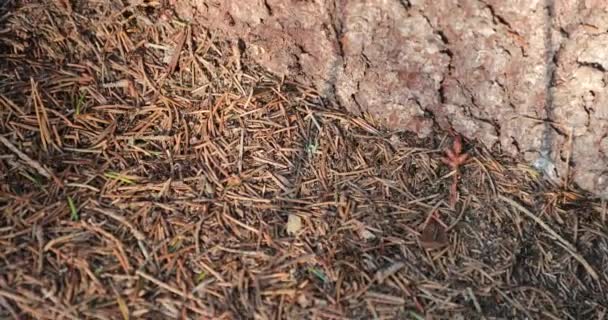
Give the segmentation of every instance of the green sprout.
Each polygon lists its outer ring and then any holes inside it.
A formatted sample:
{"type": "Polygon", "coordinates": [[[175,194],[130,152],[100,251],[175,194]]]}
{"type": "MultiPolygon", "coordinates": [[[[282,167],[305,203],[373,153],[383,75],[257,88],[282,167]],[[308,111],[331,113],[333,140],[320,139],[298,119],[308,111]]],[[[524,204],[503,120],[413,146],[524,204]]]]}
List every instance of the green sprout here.
{"type": "Polygon", "coordinates": [[[85,92],[81,92],[76,102],[76,107],[75,114],[78,115],[80,114],[82,106],[84,106],[85,99],[86,97],[84,93],[85,92]]]}
{"type": "Polygon", "coordinates": [[[73,199],[69,196],[67,196],[67,200],[70,211],[70,218],[72,221],[76,221],[79,220],[79,216],[78,211],[74,203],[73,199]]]}
{"type": "Polygon", "coordinates": [[[115,172],[108,172],[104,173],[104,176],[108,178],[120,181],[127,184],[134,184],[136,183],[132,180],[124,176],[119,173],[115,172]]]}

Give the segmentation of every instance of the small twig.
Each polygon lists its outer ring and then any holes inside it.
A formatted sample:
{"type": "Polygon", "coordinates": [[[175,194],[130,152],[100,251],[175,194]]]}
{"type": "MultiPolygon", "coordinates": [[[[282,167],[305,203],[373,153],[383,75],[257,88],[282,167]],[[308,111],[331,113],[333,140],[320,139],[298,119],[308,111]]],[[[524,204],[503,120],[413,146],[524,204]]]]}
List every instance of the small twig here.
{"type": "Polygon", "coordinates": [[[140,249],[146,260],[150,259],[150,255],[145,245],[146,238],[144,234],[137,229],[136,227],[123,217],[111,211],[110,209],[93,208],[91,209],[107,216],[121,223],[127,227],[135,238],[140,249]]]}
{"type": "Polygon", "coordinates": [[[496,187],[494,183],[493,179],[491,175],[483,163],[477,158],[473,158],[474,161],[477,162],[481,169],[486,175],[488,179],[490,187],[491,187],[492,193],[495,196],[497,194],[496,187]]]}
{"type": "Polygon", "coordinates": [[[60,180],[51,173],[51,171],[42,166],[40,163],[34,160],[24,153],[22,152],[7,139],[0,135],[0,141],[3,144],[14,153],[22,160],[31,167],[35,169],[38,173],[48,179],[53,180],[57,182],[61,185],[60,180]]]}
{"type": "MultiPolygon", "coordinates": [[[[195,297],[189,293],[185,293],[165,283],[142,271],[138,270],[135,274],[153,283],[161,288],[166,290],[183,298],[194,301],[202,307],[206,306],[203,301],[195,297]]],[[[204,311],[206,316],[214,316],[210,312],[204,311]]]]}
{"type": "Polygon", "coordinates": [[[581,255],[576,252],[577,251],[575,247],[562,237],[543,221],[531,212],[517,202],[502,195],[499,195],[499,198],[505,202],[511,205],[526,215],[537,223],[551,235],[551,236],[559,241],[561,246],[573,256],[576,260],[580,262],[592,278],[597,281],[599,277],[595,270],[591,266],[581,255]]]}
{"type": "MultiPolygon", "coordinates": [[[[476,298],[471,287],[467,287],[466,291],[472,301],[475,308],[478,313],[478,314],[482,314],[482,311],[481,307],[480,307],[479,303],[476,298]]],[[[483,317],[484,319],[486,318],[482,315],[482,319],[483,317]]]]}
{"type": "Polygon", "coordinates": [[[204,222],[204,219],[201,218],[199,222],[197,223],[194,234],[195,245],[196,253],[199,254],[201,253],[200,236],[201,231],[203,222],[204,222]]]}
{"type": "Polygon", "coordinates": [[[1,306],[10,313],[13,318],[13,319],[17,320],[20,319],[16,312],[15,311],[4,297],[0,297],[0,306],[1,306]]]}
{"type": "Polygon", "coordinates": [[[95,211],[108,216],[124,225],[130,230],[132,234],[137,240],[141,241],[145,241],[145,235],[141,232],[132,224],[124,218],[124,217],[113,212],[110,209],[92,208],[95,211]]]}
{"type": "Polygon", "coordinates": [[[51,306],[45,305],[44,300],[38,297],[31,295],[31,294],[26,297],[7,291],[0,287],[0,296],[9,300],[26,305],[29,305],[35,303],[39,304],[43,304],[43,307],[51,311],[59,313],[62,316],[69,319],[78,319],[73,315],[65,310],[51,306]]]}
{"type": "Polygon", "coordinates": [[[566,169],[564,183],[564,190],[568,190],[570,170],[570,161],[572,153],[573,144],[573,140],[574,128],[570,127],[568,131],[568,142],[567,144],[568,146],[566,158],[566,169]]]}
{"type": "Polygon", "coordinates": [[[243,165],[244,144],[244,137],[245,129],[242,128],[240,131],[240,139],[239,150],[238,167],[238,171],[240,175],[242,173],[243,165]]]}
{"type": "Polygon", "coordinates": [[[443,202],[442,201],[438,201],[432,208],[427,215],[422,225],[422,228],[425,228],[427,224],[431,221],[433,217],[436,213],[443,202]]]}
{"type": "Polygon", "coordinates": [[[459,214],[455,220],[446,228],[446,232],[448,232],[454,228],[460,221],[464,215],[466,209],[468,205],[470,198],[467,198],[464,202],[464,204],[463,204],[459,214]]]}

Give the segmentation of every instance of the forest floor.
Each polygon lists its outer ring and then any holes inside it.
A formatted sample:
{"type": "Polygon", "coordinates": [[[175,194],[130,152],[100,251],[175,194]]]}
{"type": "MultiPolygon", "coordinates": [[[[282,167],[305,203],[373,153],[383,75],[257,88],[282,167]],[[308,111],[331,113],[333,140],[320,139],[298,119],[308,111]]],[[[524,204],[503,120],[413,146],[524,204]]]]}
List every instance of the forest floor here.
{"type": "Polygon", "coordinates": [[[4,1],[0,9],[0,318],[71,319],[475,319],[480,318],[606,319],[608,310],[608,247],[606,203],[588,196],[569,184],[550,185],[530,166],[481,147],[439,130],[430,139],[418,140],[413,134],[388,131],[369,117],[349,115],[306,86],[275,78],[254,65],[231,39],[223,39],[200,25],[180,21],[154,0],[126,6],[118,0],[80,2],[76,1],[4,1]]]}

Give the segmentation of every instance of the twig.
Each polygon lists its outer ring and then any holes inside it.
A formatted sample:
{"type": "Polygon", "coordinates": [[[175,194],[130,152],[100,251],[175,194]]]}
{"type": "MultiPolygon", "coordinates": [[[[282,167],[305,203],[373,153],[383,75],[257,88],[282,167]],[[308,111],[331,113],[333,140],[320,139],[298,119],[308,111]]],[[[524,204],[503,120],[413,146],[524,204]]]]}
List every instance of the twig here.
{"type": "Polygon", "coordinates": [[[0,306],[1,306],[10,313],[13,318],[13,319],[18,320],[19,318],[19,317],[15,311],[4,297],[0,297],[0,306]]]}
{"type": "MultiPolygon", "coordinates": [[[[161,288],[166,290],[183,298],[191,300],[203,307],[205,306],[204,302],[190,294],[187,294],[165,283],[142,271],[138,270],[135,274],[153,283],[161,288]]],[[[206,316],[214,316],[210,313],[208,311],[204,311],[206,316]]]]}
{"type": "Polygon", "coordinates": [[[34,160],[14,146],[9,140],[4,137],[0,135],[0,141],[3,144],[14,153],[22,160],[37,171],[41,175],[48,179],[58,181],[60,180],[54,176],[50,171],[44,167],[38,162],[34,160]]]}
{"type": "Polygon", "coordinates": [[[93,208],[91,209],[100,213],[108,216],[115,220],[116,220],[124,225],[129,229],[132,234],[136,239],[139,247],[142,253],[147,260],[150,259],[150,255],[145,245],[146,238],[144,234],[137,229],[136,227],[123,217],[111,211],[110,209],[93,208]]]}
{"type": "Polygon", "coordinates": [[[454,228],[460,221],[464,215],[466,209],[468,205],[470,198],[469,198],[463,202],[465,203],[463,204],[459,214],[455,220],[446,228],[446,232],[448,232],[454,228]]]}
{"type": "Polygon", "coordinates": [[[123,217],[113,212],[110,209],[92,208],[93,210],[105,215],[106,215],[119,222],[126,226],[131,232],[136,239],[140,241],[145,241],[145,235],[141,232],[132,224],[123,217]]]}
{"type": "Polygon", "coordinates": [[[580,262],[589,274],[595,281],[599,280],[599,276],[587,261],[581,255],[576,252],[577,251],[575,247],[562,237],[543,221],[531,212],[517,202],[502,195],[498,195],[500,199],[509,204],[523,213],[540,225],[544,229],[552,236],[559,241],[561,246],[573,256],[576,260],[580,262]]]}
{"type": "Polygon", "coordinates": [[[48,308],[48,310],[59,313],[63,317],[71,319],[78,319],[73,315],[62,309],[50,306],[44,304],[44,300],[34,296],[30,295],[28,297],[24,297],[18,294],[16,294],[0,288],[0,296],[12,301],[26,305],[35,303],[39,304],[43,304],[45,308],[48,308]]]}
{"type": "Polygon", "coordinates": [[[566,158],[566,169],[564,185],[564,190],[568,189],[570,170],[570,161],[572,153],[574,128],[570,127],[568,131],[568,146],[566,158]]]}

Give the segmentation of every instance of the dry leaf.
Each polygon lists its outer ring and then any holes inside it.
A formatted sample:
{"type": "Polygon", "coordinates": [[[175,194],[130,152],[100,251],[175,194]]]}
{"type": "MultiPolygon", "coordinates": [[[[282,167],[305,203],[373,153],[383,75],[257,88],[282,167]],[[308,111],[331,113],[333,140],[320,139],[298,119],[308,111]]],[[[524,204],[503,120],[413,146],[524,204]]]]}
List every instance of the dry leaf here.
{"type": "Polygon", "coordinates": [[[446,246],[448,243],[448,237],[445,228],[438,223],[434,220],[431,220],[426,226],[423,230],[420,238],[420,242],[423,248],[431,250],[440,248],[446,246]]]}

